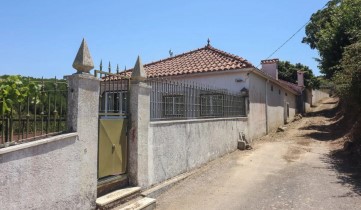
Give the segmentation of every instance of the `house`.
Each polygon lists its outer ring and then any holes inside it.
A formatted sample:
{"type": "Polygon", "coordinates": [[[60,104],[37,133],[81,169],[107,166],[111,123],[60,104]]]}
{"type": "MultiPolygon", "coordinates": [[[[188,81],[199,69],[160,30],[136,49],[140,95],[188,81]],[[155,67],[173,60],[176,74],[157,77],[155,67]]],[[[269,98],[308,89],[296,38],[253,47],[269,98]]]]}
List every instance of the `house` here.
{"type": "MultiPolygon", "coordinates": [[[[287,122],[292,120],[297,112],[297,98],[302,92],[301,80],[299,85],[294,84],[278,79],[278,74],[277,65],[278,59],[265,60],[261,62],[262,66],[261,70],[257,69],[255,66],[245,59],[236,55],[231,54],[215,48],[208,43],[205,47],[194,50],[164,59],[146,64],[145,63],[144,68],[149,79],[162,78],[175,81],[184,82],[193,82],[234,92],[240,93],[242,91],[247,93],[245,100],[247,110],[248,125],[246,137],[250,140],[260,137],[277,128],[287,122]]],[[[131,76],[132,68],[121,75],[131,76]]],[[[116,79],[115,75],[110,79],[116,79]]],[[[299,78],[302,79],[302,73],[299,78]]]]}
{"type": "MultiPolygon", "coordinates": [[[[4,209],[61,209],[65,207],[72,209],[102,209],[110,207],[108,202],[112,199],[112,205],[118,205],[119,188],[129,185],[141,187],[143,190],[198,167],[210,161],[236,150],[239,142],[256,138],[265,134],[292,119],[298,110],[296,100],[301,97],[303,88],[301,71],[298,84],[293,84],[278,79],[277,59],[263,60],[261,71],[244,59],[217,49],[208,44],[202,48],[142,66],[139,57],[133,71],[129,70],[119,75],[98,70],[94,70],[95,77],[87,73],[93,66],[90,54],[84,39],[75,60],[77,73],[67,77],[68,85],[67,117],[66,121],[68,133],[59,133],[55,136],[47,136],[43,139],[0,149],[0,163],[4,180],[0,189],[0,203],[4,204],[4,209]],[[100,81],[96,73],[109,75],[100,81]],[[132,75],[131,79],[119,76],[123,74],[132,75]],[[28,194],[30,199],[25,198],[28,194]]],[[[138,193],[140,188],[136,187],[131,189],[132,193],[126,189],[127,199],[138,193]]],[[[140,198],[139,202],[154,206],[155,199],[140,198]]],[[[324,95],[312,93],[312,100],[324,95]]],[[[36,109],[36,105],[34,109],[36,123],[36,109]]],[[[43,114],[39,120],[43,121],[43,114]]]]}
{"type": "Polygon", "coordinates": [[[123,76],[132,77],[134,81],[130,88],[130,92],[138,91],[140,95],[130,94],[130,101],[136,99],[137,103],[132,104],[139,109],[136,114],[137,123],[132,122],[129,141],[129,169],[130,183],[146,188],[196,168],[208,162],[237,149],[237,144],[246,141],[250,142],[255,139],[261,137],[294,119],[295,115],[301,111],[305,104],[304,97],[303,73],[298,71],[298,84],[289,83],[278,78],[278,59],[270,59],[261,61],[262,68],[258,69],[247,60],[215,48],[209,44],[201,48],[154,62],[142,65],[139,57],[134,68],[115,75],[108,76],[104,80],[110,82],[119,80],[123,76]],[[144,85],[144,79],[148,85],[144,85]],[[140,147],[142,153],[138,153],[140,147]]]}

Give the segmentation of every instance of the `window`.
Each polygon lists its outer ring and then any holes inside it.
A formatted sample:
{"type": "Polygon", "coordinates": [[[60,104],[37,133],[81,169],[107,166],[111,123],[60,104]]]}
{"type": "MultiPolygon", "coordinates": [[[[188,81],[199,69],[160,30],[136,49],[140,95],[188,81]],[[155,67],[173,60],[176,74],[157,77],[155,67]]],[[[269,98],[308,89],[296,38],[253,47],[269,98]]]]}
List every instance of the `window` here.
{"type": "Polygon", "coordinates": [[[273,85],[271,85],[271,91],[273,91],[273,85]]]}
{"type": "Polygon", "coordinates": [[[286,94],[285,92],[285,96],[288,96],[287,92],[286,94]]]}
{"type": "Polygon", "coordinates": [[[201,112],[201,116],[219,116],[223,115],[223,103],[224,95],[220,94],[202,94],[201,96],[200,94],[201,112]]]}
{"type": "Polygon", "coordinates": [[[163,96],[164,110],[164,116],[168,116],[179,117],[184,116],[184,107],[185,109],[184,102],[184,96],[182,95],[173,95],[169,96],[163,96]]]}
{"type": "Polygon", "coordinates": [[[127,101],[127,92],[104,92],[102,95],[102,103],[100,112],[107,113],[117,113],[124,114],[126,113],[127,101]]]}
{"type": "Polygon", "coordinates": [[[281,90],[279,88],[279,95],[281,95],[281,90]]]}

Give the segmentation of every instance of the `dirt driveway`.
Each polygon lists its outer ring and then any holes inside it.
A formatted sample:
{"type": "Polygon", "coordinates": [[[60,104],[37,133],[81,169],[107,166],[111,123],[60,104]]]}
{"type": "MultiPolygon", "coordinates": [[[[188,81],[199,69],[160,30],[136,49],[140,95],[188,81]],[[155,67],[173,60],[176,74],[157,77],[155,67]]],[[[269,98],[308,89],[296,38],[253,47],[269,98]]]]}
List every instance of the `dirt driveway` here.
{"type": "Polygon", "coordinates": [[[360,179],[351,177],[346,172],[339,169],[330,154],[333,149],[339,147],[338,140],[340,133],[329,130],[329,125],[335,122],[331,109],[336,106],[337,99],[331,98],[323,101],[309,116],[289,125],[288,129],[282,133],[273,133],[257,141],[254,145],[254,149],[249,151],[237,151],[212,162],[202,168],[196,173],[172,188],[157,198],[157,210],[210,209],[235,210],[246,209],[361,209],[361,189],[360,179]]]}

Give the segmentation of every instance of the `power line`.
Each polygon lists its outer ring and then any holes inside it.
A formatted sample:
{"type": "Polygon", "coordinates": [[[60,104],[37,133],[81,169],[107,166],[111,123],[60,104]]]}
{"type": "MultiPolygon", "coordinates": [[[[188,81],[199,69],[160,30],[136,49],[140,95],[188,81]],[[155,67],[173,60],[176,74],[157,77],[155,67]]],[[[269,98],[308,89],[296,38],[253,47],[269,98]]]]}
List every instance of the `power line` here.
{"type": "MultiPolygon", "coordinates": [[[[283,47],[294,37],[304,28],[305,28],[307,24],[311,22],[311,19],[309,20],[303,25],[289,38],[279,47],[269,55],[266,59],[269,59],[270,58],[283,47]]],[[[326,6],[327,8],[328,3],[328,1],[321,9],[321,10],[325,8],[326,6]]],[[[260,65],[260,64],[256,67],[258,68],[260,65]]]]}
{"type": "Polygon", "coordinates": [[[269,59],[271,57],[277,52],[284,46],[295,36],[310,22],[310,20],[306,23],[300,28],[289,38],[279,47],[266,58],[267,59],[269,59]]]}

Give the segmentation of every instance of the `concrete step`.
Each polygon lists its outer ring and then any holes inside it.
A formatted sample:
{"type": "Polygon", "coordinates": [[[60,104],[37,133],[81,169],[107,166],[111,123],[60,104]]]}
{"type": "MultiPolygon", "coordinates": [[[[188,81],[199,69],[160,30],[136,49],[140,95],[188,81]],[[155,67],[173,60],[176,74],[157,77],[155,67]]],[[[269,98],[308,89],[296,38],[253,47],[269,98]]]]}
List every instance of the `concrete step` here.
{"type": "Polygon", "coordinates": [[[127,203],[113,209],[114,210],[154,210],[156,207],[156,199],[145,197],[139,197],[138,199],[132,200],[127,203]]]}
{"type": "Polygon", "coordinates": [[[105,178],[102,179],[98,181],[97,192],[98,197],[100,197],[112,192],[116,190],[128,187],[129,183],[129,180],[127,174],[121,174],[123,175],[118,175],[105,178]]]}
{"type": "Polygon", "coordinates": [[[128,188],[121,189],[110,193],[98,198],[97,199],[96,201],[97,209],[101,210],[110,209],[114,207],[124,203],[140,195],[140,187],[130,187],[128,188]]]}

